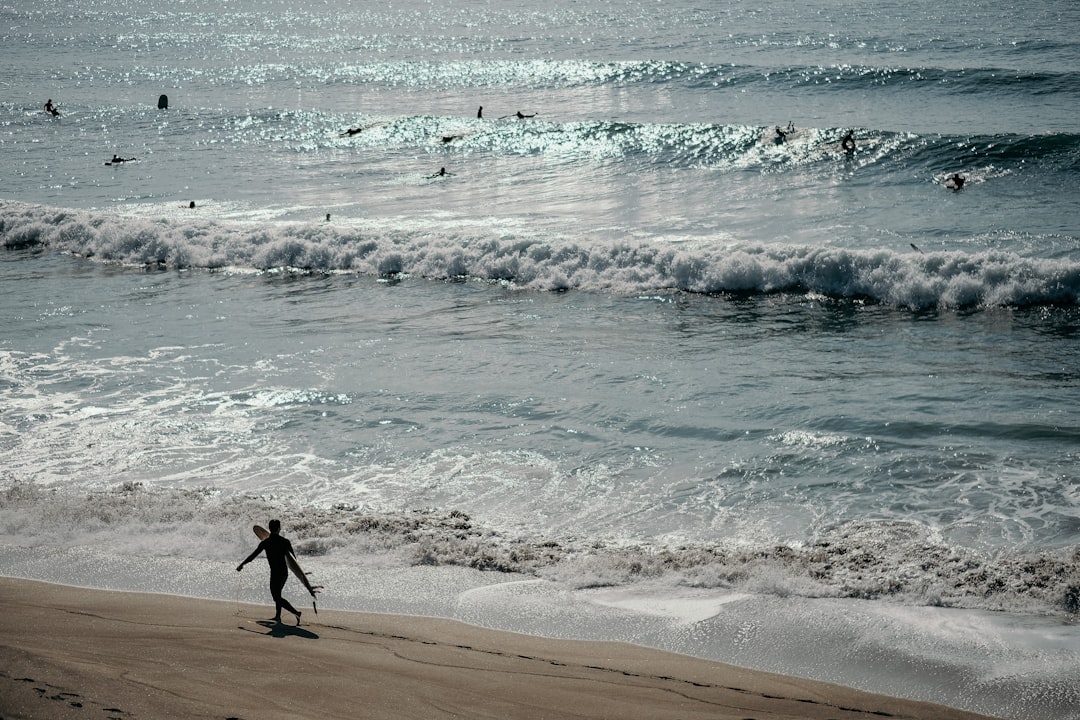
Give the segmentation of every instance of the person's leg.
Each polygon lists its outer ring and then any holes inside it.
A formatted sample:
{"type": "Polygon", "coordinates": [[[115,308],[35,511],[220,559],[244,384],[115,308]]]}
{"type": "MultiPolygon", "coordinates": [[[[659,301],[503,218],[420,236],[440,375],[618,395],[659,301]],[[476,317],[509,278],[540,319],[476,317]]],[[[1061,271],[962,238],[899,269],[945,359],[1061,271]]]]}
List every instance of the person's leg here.
{"type": "Polygon", "coordinates": [[[300,611],[296,610],[282,595],[282,590],[288,577],[286,573],[283,577],[276,576],[272,576],[271,581],[271,593],[275,602],[275,621],[281,622],[281,609],[287,610],[296,616],[298,623],[301,616],[300,611]]]}
{"type": "MultiPolygon", "coordinates": [[[[289,601],[281,597],[279,601],[280,603],[280,607],[285,609],[292,613],[296,616],[298,626],[301,616],[301,612],[295,609],[289,602],[289,601]]],[[[279,611],[280,614],[280,608],[279,611]]]]}
{"type": "Polygon", "coordinates": [[[275,614],[274,621],[281,622],[281,610],[286,603],[281,593],[287,579],[287,575],[280,575],[272,573],[270,580],[270,589],[272,597],[275,603],[275,614]]]}

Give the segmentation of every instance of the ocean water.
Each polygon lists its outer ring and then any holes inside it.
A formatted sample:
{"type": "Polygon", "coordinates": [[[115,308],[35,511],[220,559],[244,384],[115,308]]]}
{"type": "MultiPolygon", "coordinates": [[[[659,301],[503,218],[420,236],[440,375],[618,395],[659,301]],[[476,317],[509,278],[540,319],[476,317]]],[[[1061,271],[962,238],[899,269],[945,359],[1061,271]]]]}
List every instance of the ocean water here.
{"type": "Polygon", "coordinates": [[[279,516],[330,608],[430,614],[550,636],[622,640],[1020,719],[1080,719],[1080,225],[1080,40],[1080,7],[1072,2],[863,3],[811,0],[780,8],[737,2],[391,2],[70,2],[0,6],[0,569],[0,573],[89,586],[268,602],[262,569],[232,570],[256,543],[249,526],[279,516]],[[944,186],[954,172],[967,178],[959,192],[944,186]],[[777,143],[776,126],[796,128],[777,143]],[[856,152],[840,148],[852,130],[856,152]]]}

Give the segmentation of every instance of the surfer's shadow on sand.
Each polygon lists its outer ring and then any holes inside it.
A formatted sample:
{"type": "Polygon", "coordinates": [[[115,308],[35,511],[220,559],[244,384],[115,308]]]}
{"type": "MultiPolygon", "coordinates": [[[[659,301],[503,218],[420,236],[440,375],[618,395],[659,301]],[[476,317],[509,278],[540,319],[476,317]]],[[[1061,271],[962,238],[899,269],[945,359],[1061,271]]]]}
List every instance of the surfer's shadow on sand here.
{"type": "Polygon", "coordinates": [[[311,640],[318,639],[320,636],[303,627],[293,625],[289,625],[273,620],[261,620],[257,621],[247,621],[267,629],[267,632],[263,632],[241,625],[240,629],[246,631],[277,638],[294,637],[298,637],[311,640]]]}

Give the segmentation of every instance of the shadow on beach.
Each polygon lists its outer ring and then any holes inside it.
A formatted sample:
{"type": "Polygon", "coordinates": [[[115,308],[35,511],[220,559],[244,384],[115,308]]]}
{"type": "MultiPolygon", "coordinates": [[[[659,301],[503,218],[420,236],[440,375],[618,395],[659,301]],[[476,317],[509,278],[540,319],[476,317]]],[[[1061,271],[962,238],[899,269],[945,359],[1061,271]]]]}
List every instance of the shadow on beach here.
{"type": "Polygon", "coordinates": [[[268,632],[260,632],[249,627],[240,626],[241,629],[246,631],[278,638],[291,637],[299,637],[307,639],[319,639],[319,635],[310,631],[303,627],[293,625],[289,625],[273,620],[260,620],[258,621],[250,621],[257,625],[268,629],[268,632]]]}

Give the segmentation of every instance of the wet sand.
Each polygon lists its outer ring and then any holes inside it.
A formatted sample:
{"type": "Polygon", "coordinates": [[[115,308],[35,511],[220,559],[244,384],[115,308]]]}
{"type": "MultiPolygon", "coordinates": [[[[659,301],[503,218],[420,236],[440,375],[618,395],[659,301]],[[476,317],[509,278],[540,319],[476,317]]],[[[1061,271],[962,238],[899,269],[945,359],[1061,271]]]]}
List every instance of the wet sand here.
{"type": "Polygon", "coordinates": [[[983,716],[931,704],[891,698],[824,683],[765,673],[626,644],[555,640],[479,628],[448,620],[393,615],[339,612],[304,613],[302,626],[271,623],[272,607],[159,595],[98,591],[0,577],[0,720],[206,718],[250,720],[284,718],[454,718],[545,719],[570,718],[757,720],[801,719],[918,718],[925,720],[969,720],[983,716]]]}

